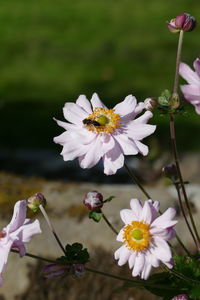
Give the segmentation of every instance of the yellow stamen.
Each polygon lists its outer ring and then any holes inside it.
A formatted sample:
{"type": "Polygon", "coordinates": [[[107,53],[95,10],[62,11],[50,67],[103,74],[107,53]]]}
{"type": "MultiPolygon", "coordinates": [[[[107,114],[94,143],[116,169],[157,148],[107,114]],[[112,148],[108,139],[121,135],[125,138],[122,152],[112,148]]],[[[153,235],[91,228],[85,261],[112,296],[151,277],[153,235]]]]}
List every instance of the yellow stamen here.
{"type": "Polygon", "coordinates": [[[97,108],[95,108],[92,114],[91,114],[84,120],[89,120],[98,122],[99,124],[98,126],[91,123],[92,124],[85,124],[85,127],[90,131],[92,131],[96,133],[111,133],[116,129],[120,127],[120,118],[119,114],[115,113],[113,109],[97,108]]]}
{"type": "Polygon", "coordinates": [[[123,235],[124,241],[129,250],[140,251],[141,251],[147,248],[149,245],[151,237],[149,230],[149,225],[142,222],[137,221],[133,221],[132,223],[125,226],[124,229],[124,233],[123,235]]]}

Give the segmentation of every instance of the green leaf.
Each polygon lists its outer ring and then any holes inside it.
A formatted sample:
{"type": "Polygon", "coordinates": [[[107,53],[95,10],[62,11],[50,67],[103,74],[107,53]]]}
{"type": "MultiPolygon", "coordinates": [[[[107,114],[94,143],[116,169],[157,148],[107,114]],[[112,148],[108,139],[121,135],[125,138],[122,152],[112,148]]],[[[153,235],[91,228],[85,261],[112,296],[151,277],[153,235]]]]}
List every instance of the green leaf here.
{"type": "Polygon", "coordinates": [[[164,300],[169,300],[173,298],[174,296],[179,294],[182,293],[180,287],[176,286],[174,286],[174,281],[172,275],[168,272],[164,272],[160,273],[154,274],[150,276],[148,281],[146,282],[155,285],[154,287],[152,287],[148,285],[145,286],[147,290],[148,290],[152,293],[158,296],[163,297],[164,300]],[[157,288],[156,285],[158,285],[159,286],[157,288]],[[160,284],[161,287],[159,287],[160,284]]]}
{"type": "Polygon", "coordinates": [[[84,264],[89,261],[89,254],[86,248],[83,249],[83,245],[80,243],[73,243],[72,245],[68,244],[67,244],[65,248],[66,252],[66,256],[63,256],[57,259],[60,263],[77,263],[84,264]]]}
{"type": "Polygon", "coordinates": [[[100,221],[102,217],[102,213],[100,212],[95,211],[91,211],[90,213],[89,211],[89,218],[94,220],[95,222],[99,222],[100,221]]]}
{"type": "Polygon", "coordinates": [[[191,290],[190,295],[191,297],[196,299],[200,299],[200,286],[194,286],[191,290]]]}
{"type": "Polygon", "coordinates": [[[103,201],[104,203],[112,201],[115,197],[116,196],[111,196],[109,197],[103,201]]]}

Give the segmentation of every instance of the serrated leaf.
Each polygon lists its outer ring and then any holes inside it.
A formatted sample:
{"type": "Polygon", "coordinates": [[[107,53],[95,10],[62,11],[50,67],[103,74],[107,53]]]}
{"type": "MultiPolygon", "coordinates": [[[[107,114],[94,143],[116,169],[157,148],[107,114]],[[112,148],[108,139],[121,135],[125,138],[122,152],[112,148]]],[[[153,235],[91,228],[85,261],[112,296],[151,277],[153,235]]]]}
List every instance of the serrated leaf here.
{"type": "Polygon", "coordinates": [[[95,222],[99,222],[100,221],[102,217],[102,213],[100,212],[93,211],[89,212],[89,218],[94,220],[95,222]]]}
{"type": "Polygon", "coordinates": [[[115,197],[116,196],[111,196],[109,197],[103,201],[104,203],[112,201],[115,197]]]}

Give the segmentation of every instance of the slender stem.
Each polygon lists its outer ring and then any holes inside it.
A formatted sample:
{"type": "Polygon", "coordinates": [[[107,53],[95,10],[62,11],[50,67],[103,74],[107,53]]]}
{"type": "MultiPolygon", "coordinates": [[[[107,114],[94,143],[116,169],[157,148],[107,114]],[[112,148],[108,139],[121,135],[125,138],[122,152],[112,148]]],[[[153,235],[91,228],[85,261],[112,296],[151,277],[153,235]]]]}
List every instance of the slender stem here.
{"type": "Polygon", "coordinates": [[[111,230],[117,235],[118,235],[118,232],[109,221],[103,212],[102,213],[103,218],[111,230]]]}
{"type": "Polygon", "coordinates": [[[168,286],[152,284],[149,282],[142,280],[137,280],[131,279],[124,277],[123,277],[108,273],[93,269],[86,267],[85,268],[86,272],[87,271],[101,275],[115,279],[124,281],[132,283],[139,286],[149,286],[157,288],[169,289],[170,290],[175,288],[168,287],[168,286]]]}
{"type": "Polygon", "coordinates": [[[137,177],[136,176],[128,166],[125,162],[124,165],[128,173],[131,178],[138,186],[147,198],[147,199],[151,199],[150,195],[148,193],[144,188],[137,177]]]}
{"type": "Polygon", "coordinates": [[[198,245],[195,237],[191,227],[187,219],[187,216],[186,216],[182,201],[181,195],[180,193],[179,184],[175,183],[174,184],[174,185],[176,189],[178,197],[179,203],[181,210],[183,216],[187,225],[189,231],[193,239],[196,246],[198,245]]]}
{"type": "Polygon", "coordinates": [[[62,250],[64,254],[65,256],[66,254],[66,253],[65,249],[60,240],[51,222],[50,221],[50,220],[43,206],[41,204],[39,207],[48,225],[56,240],[58,244],[62,250]]]}
{"type": "MultiPolygon", "coordinates": [[[[140,286],[146,286],[157,287],[168,289],[174,289],[172,288],[160,285],[154,285],[146,281],[140,280],[136,280],[127,278],[104,272],[86,267],[84,269],[90,272],[106,276],[112,278],[124,281],[131,282],[140,286]]],[[[38,256],[34,255],[30,253],[26,253],[25,256],[36,259],[51,263],[57,264],[66,265],[66,263],[62,263],[55,260],[48,259],[38,256]]],[[[199,281],[195,280],[193,280],[187,277],[182,275],[177,272],[176,271],[167,269],[168,271],[172,273],[176,276],[188,282],[188,281],[192,281],[196,283],[199,283],[199,281]]],[[[11,252],[19,254],[19,251],[14,249],[11,249],[11,252]]]]}
{"type": "Polygon", "coordinates": [[[178,46],[177,51],[176,62],[176,66],[174,82],[173,90],[173,94],[177,94],[178,89],[179,77],[179,68],[181,57],[182,48],[184,32],[185,31],[181,30],[179,36],[178,46]]]}
{"type": "MultiPolygon", "coordinates": [[[[30,257],[35,259],[40,260],[51,263],[58,263],[54,260],[48,259],[38,256],[28,253],[26,253],[25,256],[30,257]]],[[[16,253],[20,254],[19,253],[19,251],[14,249],[11,249],[11,252],[16,253]]]]}
{"type": "MultiPolygon", "coordinates": [[[[185,188],[183,179],[179,164],[178,152],[177,149],[175,133],[174,120],[174,116],[172,115],[170,115],[170,133],[172,145],[172,151],[173,153],[176,166],[177,172],[180,182],[181,187],[185,201],[188,211],[191,223],[197,239],[199,244],[200,244],[200,239],[192,214],[189,202],[185,188]]],[[[199,249],[200,248],[198,244],[196,242],[197,249],[199,249]]]]}

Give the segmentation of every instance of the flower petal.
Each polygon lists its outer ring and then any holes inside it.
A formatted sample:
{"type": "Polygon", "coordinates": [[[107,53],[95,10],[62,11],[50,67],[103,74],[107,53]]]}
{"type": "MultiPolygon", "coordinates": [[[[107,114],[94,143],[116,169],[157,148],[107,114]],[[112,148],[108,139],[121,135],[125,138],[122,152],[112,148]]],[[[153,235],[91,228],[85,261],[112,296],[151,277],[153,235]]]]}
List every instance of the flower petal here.
{"type": "Polygon", "coordinates": [[[135,108],[137,103],[136,98],[132,95],[128,95],[125,99],[125,100],[116,105],[113,109],[115,110],[115,113],[119,114],[121,118],[121,121],[126,122],[133,119],[134,113],[135,108]]]}
{"type": "Polygon", "coordinates": [[[157,259],[161,260],[163,262],[169,262],[172,257],[171,251],[169,246],[166,241],[161,238],[157,237],[154,237],[154,240],[155,246],[150,248],[150,252],[154,255],[155,255],[157,259]]]}
{"type": "Polygon", "coordinates": [[[147,146],[139,141],[135,141],[137,140],[133,141],[135,142],[135,144],[137,147],[140,153],[144,156],[146,156],[148,154],[149,150],[148,146],[147,146]]]}
{"type": "Polygon", "coordinates": [[[145,223],[150,224],[152,220],[152,217],[151,204],[147,201],[146,200],[142,209],[142,213],[141,213],[139,221],[141,221],[145,223]]]}
{"type": "Polygon", "coordinates": [[[193,66],[194,64],[194,68],[196,72],[200,79],[200,60],[198,57],[194,62],[193,66]]]}
{"type": "Polygon", "coordinates": [[[118,265],[121,266],[125,264],[128,260],[131,254],[131,252],[125,245],[122,252],[121,250],[119,261],[118,259],[118,265]]]}
{"type": "Polygon", "coordinates": [[[146,111],[145,113],[133,121],[135,125],[136,124],[139,124],[137,123],[142,124],[146,124],[149,120],[149,119],[153,117],[153,113],[150,111],[146,111]]]}
{"type": "Polygon", "coordinates": [[[123,167],[124,163],[124,156],[120,147],[116,141],[115,140],[115,144],[113,148],[106,153],[105,154],[103,158],[104,168],[104,173],[108,175],[111,175],[116,173],[116,171],[122,167],[123,167]]]}
{"type": "Polygon", "coordinates": [[[192,84],[199,85],[199,82],[200,80],[196,72],[193,71],[188,65],[184,63],[180,63],[179,69],[179,73],[188,83],[192,84]]]}
{"type": "Polygon", "coordinates": [[[132,252],[132,253],[129,258],[128,262],[130,270],[131,269],[132,269],[134,265],[136,256],[137,254],[137,252],[132,252]]]}
{"type": "Polygon", "coordinates": [[[101,140],[99,136],[97,136],[97,137],[91,145],[90,145],[88,150],[86,154],[80,157],[79,158],[79,163],[82,168],[90,168],[97,164],[101,158],[102,156],[102,144],[101,140]]]}
{"type": "Polygon", "coordinates": [[[89,114],[93,113],[92,112],[90,101],[87,99],[85,95],[80,95],[77,100],[76,103],[77,104],[81,107],[89,114]]]}
{"type": "Polygon", "coordinates": [[[117,134],[113,136],[116,141],[117,139],[117,141],[119,144],[125,156],[126,155],[134,155],[138,153],[138,150],[134,142],[135,141],[130,140],[127,135],[123,134],[117,134]]]}
{"type": "Polygon", "coordinates": [[[141,272],[143,268],[145,261],[145,257],[143,253],[141,252],[139,252],[136,257],[135,260],[135,262],[132,274],[133,277],[138,276],[141,272]]]}
{"type": "Polygon", "coordinates": [[[16,230],[21,226],[22,226],[25,220],[26,216],[27,207],[27,203],[26,200],[20,200],[22,201],[17,201],[14,207],[14,210],[12,218],[10,222],[5,229],[7,234],[8,234],[16,230]]]}
{"type": "Polygon", "coordinates": [[[130,206],[133,212],[137,218],[138,221],[142,212],[142,205],[139,199],[131,199],[130,202],[130,206]]]}
{"type": "Polygon", "coordinates": [[[129,137],[130,138],[134,140],[141,140],[146,137],[150,135],[155,131],[156,127],[155,125],[143,124],[137,123],[133,123],[136,121],[132,121],[128,123],[127,128],[127,134],[129,137]]]}
{"type": "MultiPolygon", "coordinates": [[[[199,85],[195,85],[189,84],[191,85],[182,85],[181,88],[181,92],[182,90],[183,94],[187,94],[193,96],[191,95],[195,96],[199,96],[200,98],[200,87],[199,85]]],[[[199,83],[200,85],[200,82],[199,83]]]]}
{"type": "Polygon", "coordinates": [[[151,225],[152,227],[156,226],[154,227],[164,228],[168,228],[175,225],[178,221],[174,220],[171,220],[175,217],[176,213],[176,210],[172,208],[168,208],[162,215],[155,219],[151,225]]]}
{"type": "Polygon", "coordinates": [[[125,224],[125,225],[129,224],[133,221],[135,220],[135,216],[134,212],[130,209],[124,209],[120,211],[120,215],[122,220],[125,224]]]}
{"type": "Polygon", "coordinates": [[[88,113],[78,105],[72,102],[68,102],[70,103],[65,103],[65,105],[63,109],[64,116],[66,120],[67,120],[71,123],[79,125],[80,125],[84,124],[82,123],[83,119],[87,118],[88,117],[88,113]]]}
{"type": "Polygon", "coordinates": [[[106,108],[106,107],[100,99],[98,95],[95,93],[92,95],[91,102],[93,107],[93,111],[95,108],[106,108]]]}
{"type": "Polygon", "coordinates": [[[123,242],[124,241],[123,236],[124,232],[123,227],[118,234],[116,240],[120,242],[123,242]]]}

